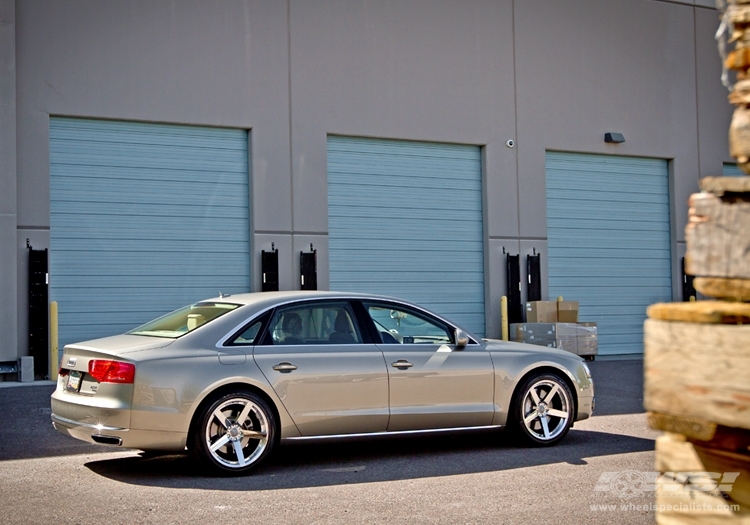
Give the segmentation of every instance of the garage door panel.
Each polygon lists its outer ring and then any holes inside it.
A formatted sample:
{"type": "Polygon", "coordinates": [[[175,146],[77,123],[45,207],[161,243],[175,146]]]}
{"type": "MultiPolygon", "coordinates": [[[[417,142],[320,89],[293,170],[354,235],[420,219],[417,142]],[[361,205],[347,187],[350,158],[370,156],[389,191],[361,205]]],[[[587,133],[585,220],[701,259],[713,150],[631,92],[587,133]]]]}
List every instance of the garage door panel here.
{"type": "MultiPolygon", "coordinates": [[[[638,258],[639,259],[649,259],[661,261],[662,266],[666,264],[667,259],[665,255],[668,251],[664,249],[648,251],[644,249],[638,250],[634,248],[633,250],[622,250],[622,259],[638,258]]],[[[581,253],[581,247],[561,248],[557,248],[554,246],[549,246],[549,250],[559,250],[559,254],[566,260],[575,259],[575,253],[581,253]]],[[[598,248],[586,248],[587,256],[593,259],[600,258],[604,259],[608,258],[612,255],[611,250],[604,248],[599,249],[598,248]]],[[[579,264],[585,267],[585,260],[578,258],[579,264]]]]}
{"type": "MultiPolygon", "coordinates": [[[[86,178],[95,179],[109,179],[115,181],[125,180],[132,181],[151,181],[156,178],[160,181],[173,182],[177,181],[187,184],[193,183],[210,184],[206,182],[206,172],[210,173],[224,183],[233,183],[233,177],[219,174],[211,170],[197,170],[192,164],[189,168],[177,169],[161,167],[148,169],[137,165],[134,161],[128,161],[135,165],[131,167],[126,167],[121,165],[113,166],[81,165],[70,164],[75,167],[75,177],[82,179],[86,178]]],[[[217,165],[213,164],[211,168],[216,169],[217,165]]],[[[65,180],[62,175],[60,180],[65,180]]]]}
{"type": "MultiPolygon", "coordinates": [[[[430,176],[422,176],[413,173],[407,180],[389,171],[384,171],[384,167],[379,167],[376,172],[368,172],[366,166],[342,165],[338,164],[332,167],[341,170],[349,170],[350,175],[369,177],[373,180],[364,181],[363,187],[388,188],[412,187],[424,189],[425,184],[433,184],[436,180],[441,183],[440,188],[433,188],[434,190],[449,189],[464,189],[468,186],[475,188],[480,186],[472,181],[462,184],[462,180],[456,180],[452,175],[458,167],[447,163],[440,166],[435,166],[430,173],[430,176]]],[[[340,182],[343,177],[332,177],[333,182],[340,182]]],[[[387,168],[394,170],[398,169],[397,165],[387,168]]]]}
{"type": "Polygon", "coordinates": [[[329,257],[331,289],[363,291],[397,296],[417,302],[460,323],[479,334],[484,334],[484,285],[482,211],[481,151],[479,147],[469,146],[330,136],[328,142],[329,257]]]}
{"type": "MultiPolygon", "coordinates": [[[[379,267],[386,271],[392,271],[393,265],[398,264],[403,262],[403,257],[399,254],[385,254],[381,256],[375,261],[368,261],[366,257],[370,254],[370,250],[365,249],[363,250],[347,250],[346,254],[341,256],[340,261],[347,263],[347,267],[356,267],[358,272],[365,268],[370,268],[376,271],[379,267]]],[[[457,263],[468,265],[476,265],[476,261],[471,254],[457,250],[457,253],[451,255],[451,260],[457,263]]],[[[425,250],[426,256],[431,254],[430,250],[425,250]]],[[[482,281],[481,277],[476,277],[476,281],[482,281]]],[[[474,270],[480,270],[476,266],[474,270]]]]}
{"type": "MultiPolygon", "coordinates": [[[[637,192],[632,191],[632,186],[638,183],[632,180],[629,185],[631,191],[627,191],[624,187],[620,189],[613,189],[616,193],[600,191],[590,191],[584,196],[581,195],[581,190],[586,191],[586,187],[582,185],[580,188],[569,186],[564,189],[556,189],[556,195],[564,199],[568,199],[577,206],[581,206],[597,208],[610,202],[661,203],[668,203],[667,196],[656,194],[644,194],[645,186],[640,186],[637,192]]],[[[655,190],[659,190],[656,186],[655,190]]]]}
{"type": "Polygon", "coordinates": [[[653,163],[656,159],[619,156],[580,154],[561,152],[549,152],[550,156],[554,156],[555,168],[560,171],[568,171],[581,174],[588,172],[606,175],[636,176],[642,174],[655,175],[660,176],[663,167],[653,163]]]}
{"type": "MultiPolygon", "coordinates": [[[[596,276],[590,275],[585,277],[579,276],[566,277],[568,289],[575,290],[580,290],[581,287],[589,286],[598,288],[603,287],[608,288],[621,294],[630,289],[643,287],[649,289],[655,287],[661,287],[670,281],[659,276],[651,277],[647,275],[623,275],[615,272],[602,276],[596,276]],[[617,279],[617,286],[612,284],[613,279],[617,279]]],[[[581,292],[577,291],[576,296],[582,296],[581,292]]]]}
{"type": "MultiPolygon", "coordinates": [[[[598,259],[592,258],[587,266],[586,271],[592,275],[596,276],[601,275],[609,275],[615,272],[622,275],[641,275],[644,270],[648,272],[660,270],[663,266],[663,259],[643,259],[641,268],[634,268],[629,261],[618,258],[609,257],[598,259]]],[[[555,270],[556,274],[567,276],[575,276],[580,274],[575,268],[570,268],[570,263],[562,258],[558,258],[548,262],[549,268],[555,270]]]]}
{"type": "Polygon", "coordinates": [[[205,205],[216,199],[221,199],[225,206],[246,209],[247,195],[238,195],[238,191],[245,190],[246,186],[222,183],[220,177],[203,183],[179,181],[183,188],[180,194],[174,194],[174,181],[142,181],[134,191],[132,180],[107,181],[107,187],[89,188],[80,188],[80,181],[70,181],[68,185],[56,184],[51,190],[55,190],[60,202],[75,202],[89,206],[95,210],[103,204],[127,204],[162,206],[166,205],[188,207],[205,205]]]}
{"type": "MultiPolygon", "coordinates": [[[[669,232],[669,226],[660,221],[648,220],[643,220],[639,217],[635,219],[628,220],[624,219],[603,221],[603,220],[580,218],[575,219],[575,224],[568,229],[572,235],[578,234],[579,235],[588,231],[593,230],[604,232],[611,231],[662,231],[669,232]]],[[[553,214],[547,217],[554,220],[561,219],[568,219],[567,217],[563,217],[553,214]]]]}
{"type": "Polygon", "coordinates": [[[668,164],[665,160],[551,152],[546,154],[549,292],[551,297],[563,295],[566,299],[580,301],[580,320],[597,322],[601,354],[642,353],[642,326],[647,306],[656,302],[671,300],[671,239],[669,215],[668,164]]]}
{"type": "Polygon", "coordinates": [[[223,293],[240,292],[249,290],[249,196],[247,132],[243,130],[61,118],[50,118],[50,198],[51,219],[50,296],[60,304],[60,344],[119,333],[190,302],[223,293]]]}
{"type": "Polygon", "coordinates": [[[667,232],[647,232],[640,236],[635,231],[619,231],[616,238],[611,231],[602,232],[596,231],[581,232],[576,235],[575,232],[568,231],[559,235],[553,244],[556,246],[569,246],[573,243],[580,247],[604,248],[626,252],[632,249],[639,249],[647,251],[656,250],[660,250],[669,240],[669,236],[667,232]]]}
{"type": "Polygon", "coordinates": [[[591,175],[606,175],[611,190],[631,197],[644,191],[648,192],[659,191],[662,185],[654,178],[660,176],[659,170],[642,173],[615,173],[597,169],[600,166],[577,163],[566,169],[556,169],[566,175],[564,180],[551,181],[549,187],[560,191],[569,192],[573,190],[586,190],[591,193],[579,198],[589,199],[595,196],[602,196],[606,198],[611,198],[608,188],[592,188],[589,183],[591,175]]]}
{"type": "Polygon", "coordinates": [[[661,217],[658,210],[650,209],[650,207],[645,207],[639,210],[639,215],[634,217],[628,213],[626,203],[633,201],[618,201],[624,205],[619,207],[612,205],[617,201],[611,200],[606,202],[600,202],[602,201],[582,203],[581,201],[564,203],[555,203],[550,206],[550,217],[556,217],[573,219],[580,218],[587,218],[593,213],[597,213],[601,214],[600,221],[605,222],[609,222],[628,221],[632,219],[649,222],[661,222],[661,217]],[[569,209],[561,208],[568,205],[569,209]]]}
{"type": "Polygon", "coordinates": [[[568,297],[575,297],[585,303],[580,306],[581,311],[587,311],[592,315],[603,315],[609,312],[619,313],[644,314],[643,297],[645,292],[650,292],[655,299],[649,304],[660,301],[659,296],[669,290],[669,287],[662,286],[655,289],[640,289],[632,291],[628,288],[620,288],[612,287],[613,294],[618,293],[617,302],[613,303],[613,299],[599,296],[576,293],[580,288],[574,288],[564,289],[568,297]]]}
{"type": "MultiPolygon", "coordinates": [[[[380,209],[380,214],[376,209],[351,206],[338,211],[330,216],[337,218],[349,218],[347,229],[355,229],[366,226],[374,220],[384,222],[389,218],[394,221],[384,225],[383,231],[392,232],[405,231],[409,232],[415,229],[431,232],[433,236],[438,237],[445,228],[460,230],[468,239],[482,238],[474,232],[466,230],[482,218],[480,214],[458,210],[454,213],[450,213],[448,217],[438,216],[431,218],[425,218],[413,209],[405,209],[397,206],[387,205],[380,209]],[[398,223],[404,220],[409,220],[408,225],[398,223]],[[455,219],[450,218],[455,214],[455,219]],[[436,225],[440,228],[432,227],[436,225]]],[[[430,200],[421,200],[422,206],[430,206],[430,200]]],[[[443,206],[435,206],[439,208],[443,206]]]]}

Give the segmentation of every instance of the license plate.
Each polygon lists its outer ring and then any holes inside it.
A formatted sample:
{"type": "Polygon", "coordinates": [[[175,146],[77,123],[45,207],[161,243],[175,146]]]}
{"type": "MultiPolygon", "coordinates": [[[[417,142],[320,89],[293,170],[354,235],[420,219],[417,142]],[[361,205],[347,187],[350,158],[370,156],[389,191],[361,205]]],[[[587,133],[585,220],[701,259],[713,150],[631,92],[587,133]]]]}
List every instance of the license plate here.
{"type": "Polygon", "coordinates": [[[79,390],[81,382],[82,373],[78,371],[71,371],[68,376],[66,388],[69,391],[77,392],[79,390]]]}

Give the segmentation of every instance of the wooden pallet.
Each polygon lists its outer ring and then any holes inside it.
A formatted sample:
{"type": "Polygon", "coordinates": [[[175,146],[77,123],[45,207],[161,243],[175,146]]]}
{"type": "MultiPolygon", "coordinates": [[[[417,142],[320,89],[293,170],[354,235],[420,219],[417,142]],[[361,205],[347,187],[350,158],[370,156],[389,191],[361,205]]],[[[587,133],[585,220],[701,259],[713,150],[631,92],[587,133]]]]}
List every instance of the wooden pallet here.
{"type": "Polygon", "coordinates": [[[701,191],[712,193],[721,197],[726,193],[750,193],[750,176],[746,176],[733,177],[705,177],[699,181],[701,191]]]}
{"type": "Polygon", "coordinates": [[[647,307],[647,315],[649,319],[668,321],[711,324],[750,324],[750,304],[737,302],[719,301],[700,301],[696,302],[666,303],[657,303],[647,307]]]}
{"type": "Polygon", "coordinates": [[[750,278],[750,193],[742,193],[726,192],[721,196],[714,193],[702,192],[691,196],[689,200],[689,216],[685,231],[686,248],[685,269],[687,273],[699,277],[741,278],[746,279],[750,278]]]}
{"type": "MultiPolygon", "coordinates": [[[[655,470],[668,475],[662,482],[676,484],[682,483],[684,490],[679,490],[674,486],[669,490],[661,491],[662,499],[671,498],[679,500],[686,496],[693,499],[698,495],[706,495],[711,492],[717,499],[714,503],[736,503],[745,511],[750,511],[750,454],[740,454],[710,448],[687,441],[683,436],[675,434],[666,434],[656,439],[655,470]]],[[[657,504],[660,490],[657,486],[657,504]]]]}
{"type": "Polygon", "coordinates": [[[708,448],[725,450],[729,452],[750,453],[750,430],[723,426],[703,419],[670,415],[650,411],[647,415],[648,425],[653,429],[681,435],[687,440],[708,448]]]}
{"type": "Polygon", "coordinates": [[[686,418],[698,419],[733,428],[750,429],[750,329],[750,320],[750,304],[715,301],[703,301],[691,303],[673,303],[652,305],[648,310],[649,319],[644,323],[644,405],[648,411],[686,418]]]}
{"type": "Polygon", "coordinates": [[[696,290],[707,297],[720,298],[735,301],[739,301],[750,302],[750,279],[739,279],[700,277],[694,279],[694,286],[696,290]]]}

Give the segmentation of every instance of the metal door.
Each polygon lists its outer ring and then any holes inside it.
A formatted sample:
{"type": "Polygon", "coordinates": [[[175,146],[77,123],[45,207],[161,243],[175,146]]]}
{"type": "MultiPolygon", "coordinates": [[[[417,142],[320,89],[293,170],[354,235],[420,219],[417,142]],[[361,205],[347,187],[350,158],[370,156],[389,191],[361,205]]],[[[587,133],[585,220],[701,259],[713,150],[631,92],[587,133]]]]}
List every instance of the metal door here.
{"type": "Polygon", "coordinates": [[[169,311],[204,298],[217,296],[219,292],[233,293],[250,291],[249,225],[248,134],[243,130],[51,117],[50,122],[51,245],[50,256],[50,296],[59,303],[59,345],[124,332],[169,311]]]}
{"type": "Polygon", "coordinates": [[[478,146],[328,136],[328,184],[330,289],[367,292],[400,297],[423,305],[451,319],[479,335],[485,331],[481,150],[478,146]]]}
{"type": "Polygon", "coordinates": [[[671,269],[671,247],[668,161],[659,159],[552,152],[546,152],[547,225],[549,262],[549,294],[551,298],[560,296],[580,303],[579,320],[598,322],[599,354],[637,354],[643,351],[643,324],[649,304],[672,300],[671,269]]]}

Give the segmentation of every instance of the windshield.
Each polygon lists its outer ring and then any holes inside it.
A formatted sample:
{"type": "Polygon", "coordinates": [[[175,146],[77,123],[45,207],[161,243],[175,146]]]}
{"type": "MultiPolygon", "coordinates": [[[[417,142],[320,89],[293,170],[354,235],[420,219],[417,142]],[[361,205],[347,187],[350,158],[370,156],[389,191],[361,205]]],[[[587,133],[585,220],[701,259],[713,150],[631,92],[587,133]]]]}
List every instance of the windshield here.
{"type": "Polygon", "coordinates": [[[132,330],[127,334],[171,338],[177,338],[239,307],[237,304],[210,302],[201,302],[182,308],[143,325],[132,330]]]}

